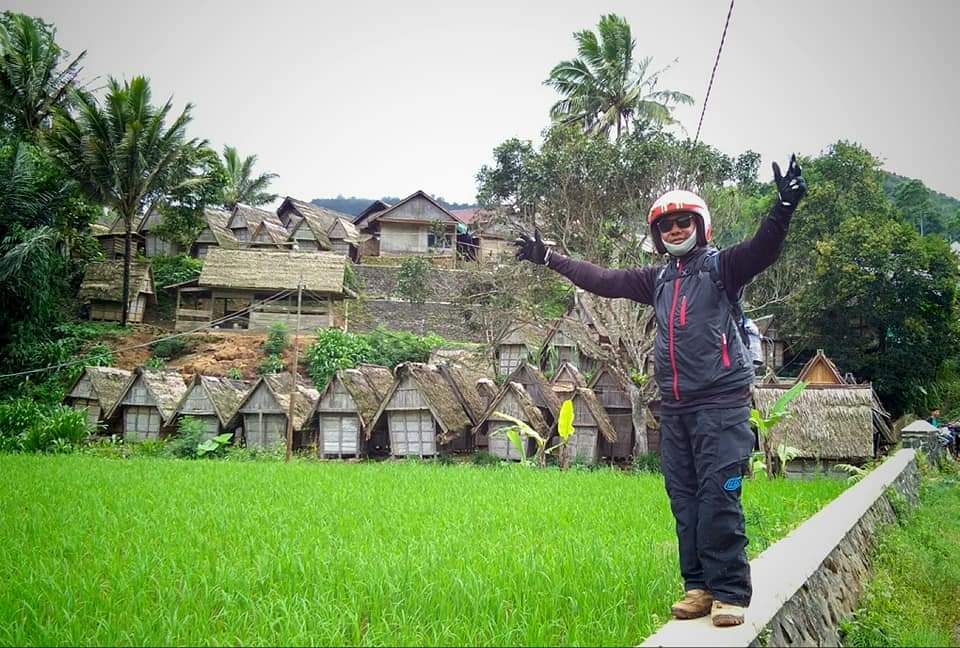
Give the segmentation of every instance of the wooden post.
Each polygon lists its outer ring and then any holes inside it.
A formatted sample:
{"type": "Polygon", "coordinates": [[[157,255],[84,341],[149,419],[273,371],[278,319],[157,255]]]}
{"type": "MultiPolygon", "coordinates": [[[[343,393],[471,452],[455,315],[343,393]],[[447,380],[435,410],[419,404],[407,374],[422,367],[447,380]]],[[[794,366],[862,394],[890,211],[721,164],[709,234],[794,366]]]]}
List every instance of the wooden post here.
{"type": "Polygon", "coordinates": [[[295,400],[297,393],[298,362],[299,348],[300,317],[301,313],[302,293],[303,284],[301,274],[298,284],[297,313],[297,323],[294,341],[294,361],[293,370],[291,376],[291,388],[288,415],[287,428],[285,461],[287,464],[290,460],[292,455],[293,431],[293,420],[295,400]]]}

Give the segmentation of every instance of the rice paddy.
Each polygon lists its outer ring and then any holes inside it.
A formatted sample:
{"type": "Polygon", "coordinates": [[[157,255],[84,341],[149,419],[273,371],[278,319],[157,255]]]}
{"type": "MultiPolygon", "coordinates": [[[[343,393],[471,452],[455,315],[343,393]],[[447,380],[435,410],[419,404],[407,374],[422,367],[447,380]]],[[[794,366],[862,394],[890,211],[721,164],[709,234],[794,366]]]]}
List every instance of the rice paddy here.
{"type": "MultiPolygon", "coordinates": [[[[670,604],[681,591],[672,519],[660,476],[614,470],[566,471],[411,462],[362,463],[183,461],[159,459],[116,460],[83,456],[0,455],[0,645],[176,644],[393,645],[632,645],[640,642],[668,617],[670,604]]],[[[837,480],[785,481],[747,481],[744,499],[753,556],[842,492],[845,483],[837,480]]]]}

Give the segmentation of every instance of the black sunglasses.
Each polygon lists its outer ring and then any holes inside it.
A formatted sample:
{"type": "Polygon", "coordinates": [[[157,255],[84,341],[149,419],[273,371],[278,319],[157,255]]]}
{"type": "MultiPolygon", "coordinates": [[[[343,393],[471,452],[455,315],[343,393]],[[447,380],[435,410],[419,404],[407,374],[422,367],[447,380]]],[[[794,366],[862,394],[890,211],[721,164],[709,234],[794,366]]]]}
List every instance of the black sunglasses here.
{"type": "Polygon", "coordinates": [[[658,221],[657,226],[661,233],[666,233],[670,231],[675,224],[682,229],[689,228],[693,220],[693,216],[688,215],[670,219],[665,219],[658,221]]]}

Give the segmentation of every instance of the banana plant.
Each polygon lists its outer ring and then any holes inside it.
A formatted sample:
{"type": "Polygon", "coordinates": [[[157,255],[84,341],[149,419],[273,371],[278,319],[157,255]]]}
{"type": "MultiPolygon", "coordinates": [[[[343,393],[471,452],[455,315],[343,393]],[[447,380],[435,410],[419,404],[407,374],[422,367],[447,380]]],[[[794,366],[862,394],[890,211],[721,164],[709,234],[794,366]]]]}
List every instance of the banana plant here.
{"type": "MultiPolygon", "coordinates": [[[[789,417],[791,413],[788,409],[790,402],[800,394],[807,386],[807,382],[799,381],[778,397],[767,416],[762,413],[756,407],[751,410],[751,422],[757,429],[760,435],[766,459],[764,463],[769,477],[774,476],[772,472],[772,453],[770,449],[769,438],[771,429],[782,420],[789,417]]],[[[781,443],[776,449],[777,457],[780,463],[780,474],[784,476],[787,463],[797,457],[802,451],[794,447],[781,443]]]]}
{"type": "Polygon", "coordinates": [[[537,465],[542,467],[546,466],[546,455],[555,454],[559,449],[561,468],[566,468],[569,460],[565,451],[570,438],[575,430],[573,425],[574,415],[571,400],[567,400],[562,403],[558,416],[558,434],[560,441],[550,448],[546,447],[548,440],[541,435],[523,421],[510,415],[498,411],[493,414],[512,422],[512,426],[497,430],[491,434],[504,434],[517,450],[521,458],[521,464],[528,466],[537,465]],[[527,457],[525,438],[533,438],[538,447],[531,459],[527,457]]]}

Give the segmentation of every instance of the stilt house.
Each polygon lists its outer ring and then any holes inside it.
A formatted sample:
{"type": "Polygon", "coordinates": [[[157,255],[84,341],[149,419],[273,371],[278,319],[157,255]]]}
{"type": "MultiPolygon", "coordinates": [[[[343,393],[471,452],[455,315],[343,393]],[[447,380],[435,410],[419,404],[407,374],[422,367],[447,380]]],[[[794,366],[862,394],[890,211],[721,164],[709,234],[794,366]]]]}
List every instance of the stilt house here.
{"type": "MultiPolygon", "coordinates": [[[[461,394],[451,380],[449,373],[436,366],[418,363],[403,363],[396,368],[394,381],[370,424],[375,427],[382,417],[386,416],[392,456],[433,456],[442,451],[462,451],[470,448],[470,433],[475,423],[461,394]]],[[[478,393],[475,402],[481,402],[478,393]]]]}
{"type": "Polygon", "coordinates": [[[605,438],[601,438],[600,455],[616,460],[627,459],[632,453],[635,439],[631,404],[628,388],[628,379],[613,366],[603,365],[597,372],[588,386],[594,392],[601,403],[616,431],[617,441],[610,445],[605,438]]]}
{"type": "MultiPolygon", "coordinates": [[[[122,317],[123,289],[123,260],[91,262],[87,265],[78,295],[79,299],[89,306],[89,316],[90,320],[121,321],[122,317]]],[[[155,299],[155,291],[152,271],[148,262],[132,260],[130,269],[129,290],[128,321],[134,323],[142,322],[149,302],[155,299]]]]}
{"type": "MultiPolygon", "coordinates": [[[[131,376],[131,372],[126,370],[112,367],[88,366],[68,390],[64,403],[78,410],[86,410],[88,422],[92,428],[98,428],[101,424],[106,422],[106,416],[116,405],[131,376]]],[[[106,432],[120,431],[115,429],[106,428],[106,432]]]]}
{"type": "Polygon", "coordinates": [[[242,419],[246,447],[272,448],[286,440],[287,425],[291,394],[294,393],[293,418],[293,445],[298,448],[315,442],[316,430],[310,415],[313,411],[319,396],[318,391],[298,378],[296,385],[296,391],[292,390],[291,375],[285,372],[260,377],[250,389],[238,407],[238,412],[242,419]]]}
{"type": "Polygon", "coordinates": [[[177,408],[176,415],[178,419],[184,416],[189,416],[199,419],[204,425],[203,441],[221,434],[234,431],[239,423],[238,408],[252,384],[247,382],[220,377],[195,375],[177,408]]]}
{"type": "Polygon", "coordinates": [[[157,439],[172,431],[177,407],[186,391],[187,386],[180,374],[174,370],[141,368],[136,369],[131,375],[120,396],[117,403],[108,415],[108,419],[117,419],[125,441],[140,441],[150,439],[157,439]]]}
{"type": "Polygon", "coordinates": [[[381,425],[375,430],[369,427],[372,419],[393,382],[393,374],[387,367],[363,364],[355,368],[338,370],[321,393],[312,416],[316,416],[316,428],[318,432],[318,451],[321,457],[360,456],[367,453],[366,446],[369,441],[374,453],[379,449],[385,450],[388,446],[385,427],[381,425]]]}

